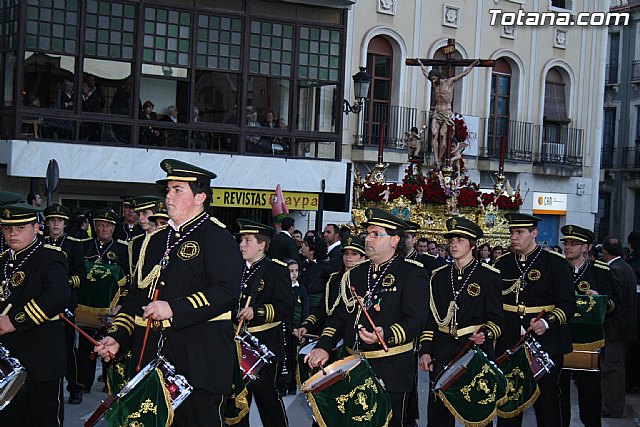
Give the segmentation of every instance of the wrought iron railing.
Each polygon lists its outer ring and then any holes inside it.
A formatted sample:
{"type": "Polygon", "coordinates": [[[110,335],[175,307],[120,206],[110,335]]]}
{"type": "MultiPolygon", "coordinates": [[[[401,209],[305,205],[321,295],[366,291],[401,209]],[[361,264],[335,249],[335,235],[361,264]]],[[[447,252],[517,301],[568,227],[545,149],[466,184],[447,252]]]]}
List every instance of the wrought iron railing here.
{"type": "Polygon", "coordinates": [[[534,155],[534,161],[538,163],[548,163],[566,166],[581,167],[583,163],[583,137],[584,133],[583,129],[570,128],[556,123],[546,123],[542,126],[536,126],[542,133],[542,139],[541,144],[538,150],[534,155]]]}
{"type": "Polygon", "coordinates": [[[632,63],[631,81],[634,82],[640,82],[640,60],[634,60],[632,63]]]}
{"type": "Polygon", "coordinates": [[[364,134],[355,137],[354,145],[364,146],[371,145],[378,146],[382,137],[384,147],[402,149],[406,148],[407,137],[406,133],[410,131],[411,127],[418,127],[417,121],[417,109],[413,108],[385,104],[367,103],[363,111],[364,123],[364,134]]]}
{"type": "Polygon", "coordinates": [[[483,133],[484,137],[479,140],[479,157],[499,159],[501,150],[501,140],[503,136],[506,137],[507,147],[505,153],[505,159],[519,161],[525,161],[530,162],[532,159],[532,149],[534,142],[538,140],[538,135],[536,127],[533,123],[510,120],[502,118],[488,117],[490,118],[481,118],[481,127],[484,131],[483,133]]]}
{"type": "Polygon", "coordinates": [[[617,63],[615,64],[609,64],[606,66],[605,75],[605,84],[617,84],[618,82],[618,65],[617,63]]]}

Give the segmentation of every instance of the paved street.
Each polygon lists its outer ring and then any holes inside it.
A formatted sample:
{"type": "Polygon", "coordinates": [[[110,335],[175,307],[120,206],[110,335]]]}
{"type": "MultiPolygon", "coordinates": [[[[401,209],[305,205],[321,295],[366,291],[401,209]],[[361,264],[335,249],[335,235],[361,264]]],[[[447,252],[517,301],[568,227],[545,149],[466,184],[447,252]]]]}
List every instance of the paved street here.
{"type": "MultiPolygon", "coordinates": [[[[94,385],[92,393],[85,395],[82,405],[65,405],[65,426],[74,427],[81,427],[107,394],[101,392],[102,388],[102,383],[94,385]]],[[[291,427],[309,427],[311,423],[311,411],[304,397],[299,394],[295,396],[288,396],[284,398],[291,427]]],[[[625,419],[603,419],[602,427],[629,427],[634,426],[634,418],[640,417],[640,394],[628,394],[626,400],[625,419]]],[[[572,387],[572,421],[571,426],[581,426],[578,417],[577,397],[575,387],[572,387]]],[[[421,405],[425,405],[423,396],[427,395],[428,375],[421,373],[419,385],[420,387],[421,405]]],[[[525,414],[523,427],[532,427],[536,426],[534,411],[530,409],[525,414]]],[[[251,426],[256,427],[262,426],[259,416],[254,404],[251,411],[251,426]]],[[[426,423],[426,409],[421,411],[422,417],[418,422],[419,427],[424,427],[426,423]]]]}

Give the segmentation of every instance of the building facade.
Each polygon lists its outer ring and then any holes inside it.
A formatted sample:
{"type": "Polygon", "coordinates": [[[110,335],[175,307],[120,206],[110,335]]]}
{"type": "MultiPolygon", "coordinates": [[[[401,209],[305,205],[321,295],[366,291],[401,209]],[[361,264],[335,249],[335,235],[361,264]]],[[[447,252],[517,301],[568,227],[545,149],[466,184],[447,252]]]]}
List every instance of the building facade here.
{"type": "Polygon", "coordinates": [[[612,10],[628,12],[631,18],[629,25],[621,26],[613,26],[609,27],[604,107],[604,117],[602,151],[602,181],[600,185],[600,200],[597,218],[597,232],[600,239],[609,235],[618,236],[626,242],[626,238],[631,231],[640,229],[640,218],[637,213],[640,209],[640,43],[640,0],[613,2],[612,10]]]}
{"type": "MultiPolygon", "coordinates": [[[[388,181],[402,180],[407,162],[405,134],[412,126],[421,127],[428,124],[428,113],[433,107],[430,84],[417,67],[404,65],[407,58],[442,59],[449,39],[455,39],[454,59],[495,59],[497,64],[492,68],[477,68],[457,84],[453,103],[454,111],[464,115],[471,135],[470,146],[464,151],[465,163],[472,179],[485,189],[493,189],[497,170],[501,139],[507,142],[505,171],[513,187],[519,186],[524,202],[522,211],[544,215],[539,241],[557,244],[560,225],[570,223],[593,227],[598,205],[598,196],[603,90],[593,82],[604,82],[607,26],[550,25],[549,21],[533,26],[501,25],[501,18],[492,24],[492,16],[523,12],[566,14],[573,19],[581,12],[601,12],[609,10],[609,2],[547,1],[406,1],[378,0],[374,2],[358,2],[349,18],[349,27],[354,29],[348,40],[347,53],[353,75],[358,66],[366,66],[373,78],[370,98],[359,117],[350,114],[345,124],[345,138],[352,146],[351,159],[364,176],[376,162],[378,144],[383,140],[388,181]]],[[[453,73],[458,74],[464,68],[456,67],[453,73]]]]}

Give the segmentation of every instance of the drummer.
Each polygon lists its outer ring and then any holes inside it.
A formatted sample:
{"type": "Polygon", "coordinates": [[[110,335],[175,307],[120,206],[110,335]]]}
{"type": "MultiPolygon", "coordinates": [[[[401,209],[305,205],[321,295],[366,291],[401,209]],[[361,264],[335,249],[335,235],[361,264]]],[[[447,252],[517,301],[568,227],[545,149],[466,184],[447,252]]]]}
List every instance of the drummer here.
{"type": "Polygon", "coordinates": [[[8,312],[0,317],[0,344],[27,369],[26,382],[20,389],[9,405],[0,411],[0,426],[61,426],[63,422],[63,404],[61,396],[63,376],[66,372],[65,332],[63,323],[58,316],[67,306],[70,298],[69,276],[66,258],[61,248],[42,243],[38,238],[37,211],[29,204],[4,205],[0,211],[0,222],[4,239],[9,248],[0,255],[0,269],[3,273],[0,291],[0,313],[8,312]]]}
{"type": "MultiPolygon", "coordinates": [[[[566,322],[575,313],[576,302],[574,290],[569,284],[574,281],[570,265],[562,255],[556,252],[543,250],[535,241],[538,234],[537,224],[541,219],[531,215],[519,213],[509,213],[504,216],[508,222],[511,245],[514,251],[504,255],[496,260],[495,267],[501,271],[503,291],[504,330],[496,346],[496,353],[501,354],[518,342],[525,329],[531,326],[536,339],[541,345],[543,350],[548,353],[555,365],[551,370],[538,381],[540,395],[534,405],[538,425],[551,426],[561,426],[558,379],[563,362],[563,355],[572,351],[570,332],[566,322]],[[541,319],[534,322],[535,318],[543,309],[545,313],[541,319]]],[[[499,418],[497,426],[520,426],[522,422],[522,413],[512,418],[499,418]]]]}
{"type": "MultiPolygon", "coordinates": [[[[447,231],[443,236],[449,240],[451,254],[455,262],[433,270],[430,282],[430,311],[426,326],[421,336],[420,367],[423,371],[430,371],[431,382],[442,374],[445,366],[449,364],[469,340],[481,347],[490,359],[494,358],[493,349],[495,341],[500,335],[503,325],[501,294],[501,279],[499,270],[476,259],[474,252],[477,248],[477,240],[483,237],[483,231],[477,224],[463,217],[454,217],[446,220],[447,231]]],[[[428,404],[428,426],[454,426],[455,420],[453,415],[430,388],[428,404]]]]}
{"type": "Polygon", "coordinates": [[[376,376],[381,379],[390,398],[393,414],[388,426],[397,427],[405,425],[404,410],[408,395],[413,387],[416,370],[414,359],[414,344],[426,322],[428,311],[428,280],[425,270],[412,261],[404,259],[407,223],[382,209],[366,208],[364,225],[366,229],[365,252],[369,259],[357,265],[345,273],[344,283],[354,287],[372,320],[376,330],[388,347],[388,352],[384,351],[373,329],[350,291],[344,289],[349,301],[342,301],[328,318],[315,349],[308,354],[305,360],[312,368],[327,364],[331,350],[340,339],[344,339],[348,353],[358,352],[366,357],[376,376]]]}
{"type": "MultiPolygon", "coordinates": [[[[574,225],[566,225],[561,228],[567,261],[573,265],[573,282],[575,293],[579,295],[609,294],[609,284],[612,280],[609,265],[599,260],[591,261],[589,254],[595,238],[593,231],[574,225]]],[[[580,421],[587,427],[601,427],[601,390],[600,371],[562,370],[560,377],[560,401],[562,416],[562,427],[568,427],[571,421],[570,380],[572,376],[578,389],[580,421]]],[[[613,301],[608,300],[607,312],[613,310],[613,301]]],[[[602,347],[603,342],[597,347],[602,347]]]]}
{"type": "Polygon", "coordinates": [[[322,331],[327,317],[331,315],[341,300],[341,282],[342,278],[345,273],[366,258],[364,244],[364,240],[357,236],[349,235],[341,238],[343,267],[337,272],[332,273],[326,284],[324,306],[325,310],[316,315],[310,315],[301,323],[301,327],[293,331],[294,335],[301,340],[308,334],[319,335],[322,331]]]}
{"type": "MultiPolygon", "coordinates": [[[[266,257],[270,241],[276,231],[273,227],[244,219],[238,219],[240,241],[239,245],[245,264],[242,276],[239,309],[236,316],[237,321],[242,320],[249,333],[253,335],[275,355],[275,360],[262,366],[257,379],[247,385],[249,406],[254,395],[263,427],[286,427],[288,423],[285,406],[276,388],[276,377],[284,360],[285,352],[282,322],[291,317],[293,301],[287,264],[279,260],[266,257]]],[[[248,425],[249,417],[245,417],[239,425],[248,425]]]]}
{"type": "Polygon", "coordinates": [[[110,359],[109,352],[117,356],[118,350],[130,348],[133,356],[132,367],[138,363],[149,318],[155,321],[146,346],[141,366],[149,364],[159,351],[175,368],[177,374],[184,375],[194,390],[175,412],[173,426],[221,426],[223,422],[223,400],[232,390],[234,358],[236,354],[232,328],[231,311],[237,304],[242,267],[242,257],[232,236],[221,222],[207,212],[212,197],[211,182],[216,176],[213,172],[173,159],[164,159],[160,166],[168,176],[158,182],[166,187],[166,205],[170,217],[169,225],[150,236],[139,260],[137,273],[133,279],[129,293],[106,338],[94,349],[106,360],[110,359]],[[160,292],[157,301],[150,301],[157,288],[160,292]],[[163,340],[159,341],[160,330],[163,340]]]}

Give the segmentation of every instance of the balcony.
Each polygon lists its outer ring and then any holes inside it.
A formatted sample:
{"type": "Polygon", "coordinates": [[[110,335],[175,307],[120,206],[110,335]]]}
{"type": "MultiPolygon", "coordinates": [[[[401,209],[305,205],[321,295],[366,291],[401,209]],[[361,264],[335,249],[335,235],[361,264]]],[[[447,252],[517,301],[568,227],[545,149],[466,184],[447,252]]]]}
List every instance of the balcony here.
{"type": "Polygon", "coordinates": [[[615,148],[608,146],[603,146],[601,152],[601,169],[613,169],[617,168],[617,164],[619,163],[617,159],[617,151],[615,148]]]}
{"type": "Polygon", "coordinates": [[[605,75],[605,84],[608,85],[613,85],[618,84],[618,64],[609,64],[606,66],[605,75]]]}
{"type": "Polygon", "coordinates": [[[624,161],[623,168],[629,170],[640,170],[640,140],[636,140],[636,147],[624,147],[624,161]]]}
{"type": "Polygon", "coordinates": [[[640,170],[640,140],[636,140],[636,147],[623,147],[623,156],[621,160],[618,156],[619,154],[619,149],[608,147],[603,147],[601,154],[601,169],[609,169],[630,171],[633,170],[640,170]]]}
{"type": "Polygon", "coordinates": [[[577,129],[568,127],[555,123],[547,123],[542,126],[536,126],[542,133],[542,140],[538,152],[534,154],[534,163],[541,164],[550,164],[562,166],[578,168],[582,167],[583,159],[583,129],[577,129]]]}
{"type": "Polygon", "coordinates": [[[479,158],[500,159],[500,141],[502,137],[506,137],[507,147],[505,154],[505,159],[509,160],[518,161],[531,162],[532,158],[532,148],[534,141],[538,140],[536,127],[533,123],[516,121],[490,117],[491,118],[481,118],[480,126],[484,131],[485,138],[482,138],[479,143],[479,158]]]}
{"type": "Polygon", "coordinates": [[[632,63],[631,82],[634,83],[640,83],[640,60],[634,60],[632,63]]]}
{"type": "Polygon", "coordinates": [[[418,126],[416,122],[417,116],[417,109],[413,108],[382,104],[368,103],[365,106],[363,116],[364,118],[363,135],[357,135],[353,145],[361,147],[372,146],[379,147],[381,136],[383,139],[383,144],[385,148],[399,149],[404,150],[407,142],[405,132],[409,132],[411,127],[418,126]]]}

